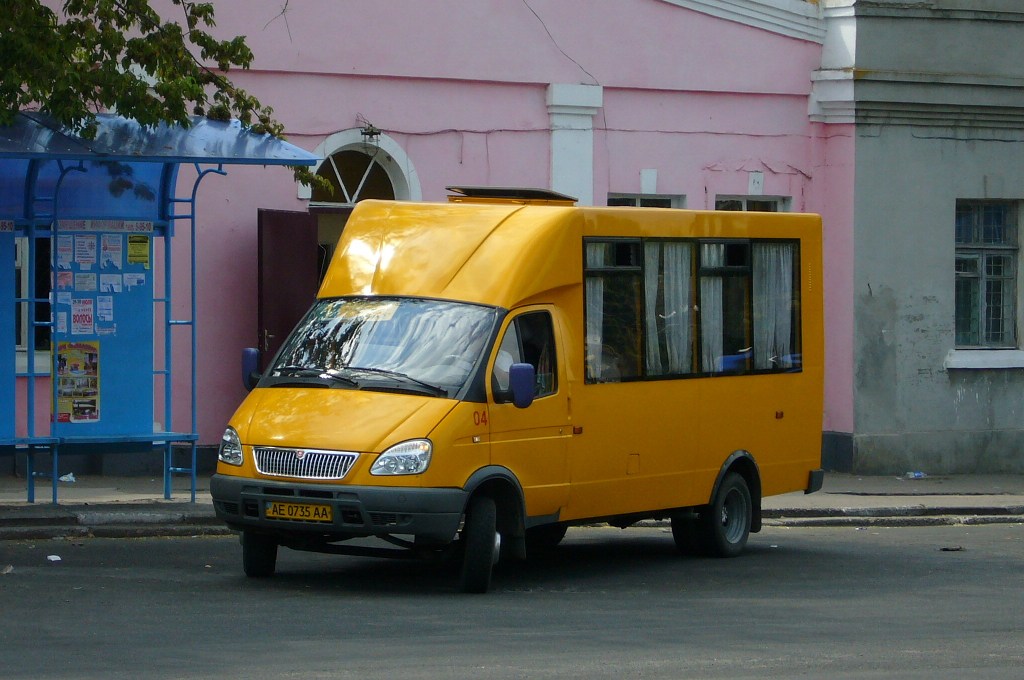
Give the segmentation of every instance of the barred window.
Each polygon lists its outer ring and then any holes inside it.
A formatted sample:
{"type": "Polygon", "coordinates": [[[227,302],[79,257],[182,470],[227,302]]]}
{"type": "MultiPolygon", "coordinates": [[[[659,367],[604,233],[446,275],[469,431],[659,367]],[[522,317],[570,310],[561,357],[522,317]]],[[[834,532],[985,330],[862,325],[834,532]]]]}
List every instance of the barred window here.
{"type": "Polygon", "coordinates": [[[1018,243],[1017,210],[1015,203],[1005,201],[982,201],[958,200],[956,206],[955,243],[955,343],[958,348],[1016,348],[1016,302],[1018,243]]]}

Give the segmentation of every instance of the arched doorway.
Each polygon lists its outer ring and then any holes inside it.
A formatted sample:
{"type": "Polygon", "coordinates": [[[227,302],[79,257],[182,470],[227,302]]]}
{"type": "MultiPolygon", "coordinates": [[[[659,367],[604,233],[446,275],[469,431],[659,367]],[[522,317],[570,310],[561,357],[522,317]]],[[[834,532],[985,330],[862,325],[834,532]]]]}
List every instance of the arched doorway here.
{"type": "Polygon", "coordinates": [[[333,191],[318,188],[300,187],[299,197],[309,199],[309,212],[315,216],[318,248],[318,281],[322,279],[352,208],[359,200],[372,199],[418,201],[422,198],[418,176],[410,158],[394,139],[383,133],[368,136],[366,128],[354,128],[329,135],[313,152],[325,159],[313,169],[317,175],[323,177],[331,184],[333,191]]]}
{"type": "Polygon", "coordinates": [[[395,141],[383,134],[369,139],[359,127],[330,135],[313,152],[324,159],[313,171],[327,180],[333,190],[300,186],[298,196],[309,201],[309,212],[262,210],[258,211],[258,345],[263,352],[263,362],[268,362],[287,335],[312,303],[351,211],[358,201],[370,198],[377,199],[418,201],[421,197],[418,178],[409,158],[395,141]]]}

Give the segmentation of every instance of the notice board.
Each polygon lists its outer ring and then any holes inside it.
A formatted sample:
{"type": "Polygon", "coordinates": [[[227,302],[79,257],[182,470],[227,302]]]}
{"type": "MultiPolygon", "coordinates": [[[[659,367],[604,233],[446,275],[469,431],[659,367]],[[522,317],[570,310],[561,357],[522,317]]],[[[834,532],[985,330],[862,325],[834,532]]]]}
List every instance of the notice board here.
{"type": "Polygon", "coordinates": [[[153,344],[153,231],[151,222],[111,220],[60,220],[53,239],[54,258],[52,295],[54,372],[53,434],[60,437],[130,436],[153,432],[154,353],[153,344]]]}

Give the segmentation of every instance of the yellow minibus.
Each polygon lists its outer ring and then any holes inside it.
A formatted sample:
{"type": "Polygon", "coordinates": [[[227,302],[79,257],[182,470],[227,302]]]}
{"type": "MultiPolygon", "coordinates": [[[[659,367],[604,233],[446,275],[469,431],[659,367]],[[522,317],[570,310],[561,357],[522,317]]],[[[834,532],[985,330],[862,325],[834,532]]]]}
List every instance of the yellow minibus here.
{"type": "Polygon", "coordinates": [[[821,223],[818,215],[576,206],[571,198],[543,190],[462,187],[440,204],[365,200],[351,214],[314,304],[261,374],[256,349],[244,352],[244,378],[250,390],[223,435],[211,492],[218,517],[240,533],[244,573],[257,578],[274,574],[278,548],[361,555],[452,555],[460,565],[459,588],[484,593],[490,586],[493,566],[557,544],[571,525],[601,521],[623,528],[644,519],[670,520],[674,541],[681,552],[732,558],[761,527],[762,497],[821,488],[820,452],[823,388],[821,223]]]}

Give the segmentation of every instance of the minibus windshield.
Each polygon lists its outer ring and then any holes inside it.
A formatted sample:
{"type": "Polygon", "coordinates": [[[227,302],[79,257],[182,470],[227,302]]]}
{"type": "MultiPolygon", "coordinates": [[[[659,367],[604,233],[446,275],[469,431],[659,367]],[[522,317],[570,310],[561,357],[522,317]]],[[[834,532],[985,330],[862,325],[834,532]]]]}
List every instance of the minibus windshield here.
{"type": "Polygon", "coordinates": [[[346,297],[318,300],[289,337],[264,380],[266,386],[316,383],[331,387],[395,391],[452,397],[463,387],[483,355],[484,347],[498,316],[494,308],[473,304],[414,298],[382,297],[346,297]]]}

